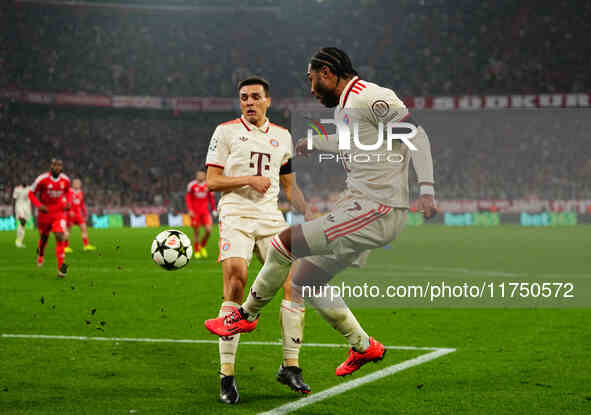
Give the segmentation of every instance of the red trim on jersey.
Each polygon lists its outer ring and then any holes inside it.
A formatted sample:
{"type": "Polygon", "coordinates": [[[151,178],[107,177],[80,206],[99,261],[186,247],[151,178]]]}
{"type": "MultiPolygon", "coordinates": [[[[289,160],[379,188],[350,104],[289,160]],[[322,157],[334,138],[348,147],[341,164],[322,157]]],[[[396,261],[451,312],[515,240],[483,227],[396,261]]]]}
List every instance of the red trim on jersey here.
{"type": "Polygon", "coordinates": [[[223,169],[224,167],[225,166],[211,163],[206,163],[206,167],[210,167],[209,166],[221,168],[223,169]]]}
{"type": "Polygon", "coordinates": [[[342,106],[344,108],[346,104],[349,94],[351,91],[351,89],[361,80],[358,78],[356,79],[355,79],[349,87],[345,95],[342,106]]]}
{"type": "Polygon", "coordinates": [[[247,130],[248,131],[250,131],[250,129],[247,125],[242,118],[239,119],[240,121],[247,130]]]}
{"type": "Polygon", "coordinates": [[[266,130],[265,133],[268,133],[270,129],[270,125],[269,125],[266,130]]]}
{"type": "Polygon", "coordinates": [[[398,122],[402,122],[403,121],[411,115],[410,112],[410,110],[405,116],[401,118],[398,122]]]}

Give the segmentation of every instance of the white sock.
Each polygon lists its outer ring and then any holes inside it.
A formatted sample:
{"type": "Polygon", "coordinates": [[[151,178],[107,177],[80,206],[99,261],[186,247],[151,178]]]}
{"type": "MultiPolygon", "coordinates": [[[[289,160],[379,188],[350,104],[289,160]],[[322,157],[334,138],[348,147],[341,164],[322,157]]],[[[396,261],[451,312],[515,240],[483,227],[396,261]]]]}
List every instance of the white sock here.
{"type": "Polygon", "coordinates": [[[25,227],[21,225],[20,221],[18,221],[17,232],[17,242],[20,244],[22,244],[25,234],[25,227]]]}
{"type": "MultiPolygon", "coordinates": [[[[354,349],[359,352],[364,352],[369,346],[369,335],[364,331],[355,317],[342,298],[342,297],[329,294],[327,295],[307,296],[306,299],[330,325],[343,335],[354,349]]],[[[317,290],[318,294],[325,294],[330,293],[330,290],[317,290]]]]}
{"type": "Polygon", "coordinates": [[[288,360],[295,360],[297,363],[299,356],[299,352],[302,344],[303,338],[304,321],[305,311],[304,304],[286,300],[285,299],[281,301],[280,316],[280,320],[282,329],[283,351],[283,356],[284,362],[288,360]]]}
{"type": "MultiPolygon", "coordinates": [[[[219,340],[219,344],[220,366],[229,364],[233,366],[235,362],[235,357],[239,342],[240,334],[235,335],[230,337],[221,337],[219,340]]],[[[241,306],[235,302],[229,301],[224,301],[221,306],[218,317],[223,317],[231,313],[231,307],[239,308],[241,306]]]]}
{"type": "Polygon", "coordinates": [[[277,235],[272,238],[265,262],[251,287],[247,300],[243,303],[242,307],[252,318],[256,318],[263,307],[271,300],[287,279],[291,264],[294,260],[293,256],[287,250],[277,235]]]}

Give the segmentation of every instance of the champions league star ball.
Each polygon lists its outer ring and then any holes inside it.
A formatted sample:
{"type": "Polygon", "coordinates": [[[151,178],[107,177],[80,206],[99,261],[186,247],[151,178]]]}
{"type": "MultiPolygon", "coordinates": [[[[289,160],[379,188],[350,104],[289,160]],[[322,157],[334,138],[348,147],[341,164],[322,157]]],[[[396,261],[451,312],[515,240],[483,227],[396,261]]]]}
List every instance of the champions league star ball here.
{"type": "Polygon", "coordinates": [[[151,250],[152,258],[156,264],[167,270],[176,270],[182,268],[187,265],[193,254],[193,249],[190,240],[186,234],[178,230],[165,230],[156,236],[152,244],[151,250]]]}

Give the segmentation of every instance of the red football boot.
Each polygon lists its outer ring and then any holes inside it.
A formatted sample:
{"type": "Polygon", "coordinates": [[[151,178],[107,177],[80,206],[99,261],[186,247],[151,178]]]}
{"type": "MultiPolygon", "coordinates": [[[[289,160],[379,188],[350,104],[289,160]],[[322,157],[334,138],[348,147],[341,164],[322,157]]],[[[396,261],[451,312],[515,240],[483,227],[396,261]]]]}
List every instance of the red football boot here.
{"type": "Polygon", "coordinates": [[[336,370],[336,376],[345,376],[351,374],[360,368],[365,364],[369,362],[376,362],[382,360],[386,352],[386,350],[382,344],[371,337],[369,338],[370,344],[367,350],[362,353],[355,351],[352,347],[349,351],[349,356],[336,370]]]}
{"type": "Polygon", "coordinates": [[[239,333],[245,333],[253,331],[256,327],[258,322],[258,318],[252,322],[247,319],[248,315],[243,315],[238,308],[232,307],[232,312],[224,317],[222,317],[211,319],[205,321],[205,327],[212,333],[222,337],[232,336],[239,333]]]}

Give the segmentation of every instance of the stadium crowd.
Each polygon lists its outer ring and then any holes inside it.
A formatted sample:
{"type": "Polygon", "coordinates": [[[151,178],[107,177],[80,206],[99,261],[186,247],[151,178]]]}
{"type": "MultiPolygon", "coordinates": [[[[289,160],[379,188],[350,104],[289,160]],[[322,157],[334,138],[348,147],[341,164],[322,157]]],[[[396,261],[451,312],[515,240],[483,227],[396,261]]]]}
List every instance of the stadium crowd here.
{"type": "MultiPolygon", "coordinates": [[[[20,3],[9,0],[0,3],[0,87],[41,91],[154,96],[235,96],[235,83],[254,72],[271,80],[273,97],[309,96],[308,87],[303,75],[309,55],[319,47],[332,44],[347,50],[364,78],[395,89],[400,96],[452,94],[579,92],[591,90],[591,54],[582,53],[591,25],[591,2],[576,7],[563,0],[541,7],[532,0],[516,2],[508,0],[475,2],[468,0],[338,0],[281,2],[281,13],[229,8],[210,14],[67,7],[20,3]]],[[[0,101],[0,176],[0,204],[10,204],[12,187],[23,179],[30,182],[47,167],[48,159],[56,154],[64,159],[66,173],[83,180],[89,206],[163,205],[181,210],[184,186],[204,160],[208,141],[214,126],[236,114],[205,113],[175,117],[163,112],[55,108],[10,104],[0,101]]],[[[524,113],[490,112],[485,115],[425,113],[422,120],[431,135],[439,196],[449,199],[472,198],[520,198],[529,195],[550,199],[591,199],[591,145],[584,134],[590,127],[581,114],[571,110],[556,116],[540,112],[519,118],[524,113]]],[[[338,164],[309,165],[302,164],[297,178],[306,194],[321,204],[343,187],[343,173],[338,164]]],[[[271,114],[274,121],[289,127],[288,114],[271,114]]]]}
{"type": "Polygon", "coordinates": [[[250,12],[245,7],[212,14],[142,11],[76,7],[58,7],[14,2],[7,0],[0,8],[0,86],[43,91],[79,91],[104,94],[171,96],[233,96],[235,82],[252,72],[263,75],[271,81],[275,96],[308,96],[308,89],[303,76],[306,60],[320,46],[333,45],[347,50],[364,78],[393,88],[402,96],[479,93],[581,92],[591,90],[590,54],[582,52],[591,28],[591,3],[581,2],[579,8],[564,0],[541,6],[533,0],[516,2],[508,0],[474,2],[469,0],[338,0],[281,2],[282,13],[250,12]]]}
{"type": "MultiPolygon", "coordinates": [[[[229,113],[200,113],[178,117],[158,112],[54,108],[18,105],[4,113],[0,121],[0,140],[6,150],[0,153],[0,175],[7,184],[0,192],[0,204],[11,204],[11,187],[22,180],[29,182],[48,167],[48,158],[57,155],[64,159],[66,175],[82,178],[88,205],[106,208],[121,206],[165,206],[172,210],[182,210],[185,186],[193,177],[196,169],[203,165],[214,126],[237,115],[229,113]]],[[[446,199],[515,199],[533,196],[545,199],[591,199],[591,142],[585,139],[591,123],[580,110],[557,110],[529,111],[447,112],[425,111],[416,113],[416,117],[430,133],[434,158],[438,197],[446,199]]],[[[341,164],[334,161],[319,163],[317,158],[296,159],[295,166],[302,191],[320,206],[344,187],[344,174],[341,164]]],[[[291,122],[279,113],[271,113],[270,117],[278,124],[289,126],[291,122]]],[[[416,194],[416,181],[411,170],[411,189],[416,194]]]]}

